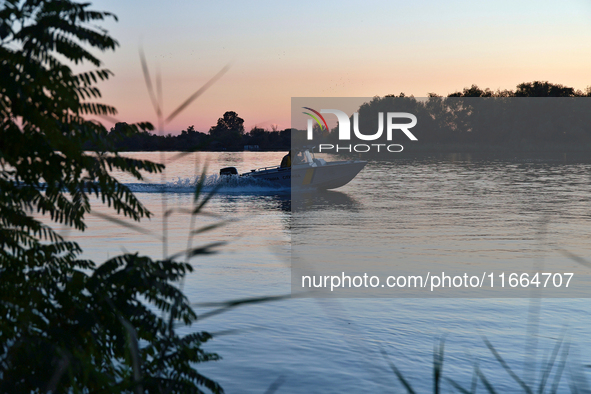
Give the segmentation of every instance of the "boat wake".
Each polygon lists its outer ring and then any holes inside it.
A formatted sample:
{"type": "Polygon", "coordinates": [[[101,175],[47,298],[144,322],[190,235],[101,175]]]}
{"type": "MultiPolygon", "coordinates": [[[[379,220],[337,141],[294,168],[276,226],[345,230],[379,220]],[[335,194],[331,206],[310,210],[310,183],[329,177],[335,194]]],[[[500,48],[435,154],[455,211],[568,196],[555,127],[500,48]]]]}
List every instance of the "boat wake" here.
{"type": "MultiPolygon", "coordinates": [[[[219,194],[279,194],[290,193],[290,187],[280,187],[270,182],[263,179],[257,179],[249,177],[229,176],[210,175],[205,178],[203,192],[207,193],[214,190],[219,194]]],[[[194,192],[200,177],[183,178],[179,177],[175,180],[164,183],[127,183],[125,184],[133,193],[192,193],[194,192]]]]}

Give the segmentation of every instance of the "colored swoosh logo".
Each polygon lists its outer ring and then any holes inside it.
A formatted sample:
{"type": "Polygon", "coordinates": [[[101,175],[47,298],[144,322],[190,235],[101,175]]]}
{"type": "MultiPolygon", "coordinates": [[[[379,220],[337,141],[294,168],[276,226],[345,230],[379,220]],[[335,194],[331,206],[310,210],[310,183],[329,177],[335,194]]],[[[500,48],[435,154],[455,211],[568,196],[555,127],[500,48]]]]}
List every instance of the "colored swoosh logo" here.
{"type": "Polygon", "coordinates": [[[312,117],[318,124],[322,130],[323,126],[318,118],[319,117],[322,121],[326,130],[328,131],[329,130],[326,122],[323,116],[317,111],[311,108],[307,107],[303,107],[303,108],[308,110],[314,113],[314,114],[309,113],[307,112],[303,112],[303,113],[312,117]]]}

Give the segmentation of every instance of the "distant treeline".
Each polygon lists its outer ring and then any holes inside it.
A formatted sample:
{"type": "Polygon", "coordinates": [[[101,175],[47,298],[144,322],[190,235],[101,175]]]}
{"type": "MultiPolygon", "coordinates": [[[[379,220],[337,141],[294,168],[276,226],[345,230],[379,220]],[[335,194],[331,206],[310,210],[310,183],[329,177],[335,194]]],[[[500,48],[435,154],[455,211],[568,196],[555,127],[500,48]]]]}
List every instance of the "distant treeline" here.
{"type": "MultiPolygon", "coordinates": [[[[450,97],[591,97],[591,86],[587,87],[584,91],[579,90],[559,84],[553,84],[546,81],[533,81],[535,82],[522,83],[518,85],[515,91],[511,90],[499,90],[493,91],[488,88],[482,90],[477,85],[473,85],[469,88],[464,88],[462,92],[458,91],[447,96],[450,97]]],[[[436,93],[429,93],[427,97],[439,97],[436,93]]],[[[404,97],[403,92],[400,96],[404,97]]]]}
{"type": "MultiPolygon", "coordinates": [[[[569,87],[544,81],[517,84],[516,90],[498,90],[482,89],[475,85],[444,97],[429,92],[427,99],[418,99],[404,94],[376,97],[359,108],[359,128],[365,134],[374,133],[378,128],[377,113],[390,111],[409,112],[416,115],[420,121],[413,130],[421,142],[418,146],[425,148],[448,146],[454,149],[461,145],[513,148],[536,147],[558,144],[582,147],[591,146],[591,112],[585,108],[585,100],[576,100],[578,108],[564,102],[548,101],[545,108],[539,108],[540,102],[535,100],[515,100],[522,97],[591,97],[591,87],[583,91],[569,87]],[[564,116],[565,110],[570,114],[568,125],[558,119],[564,116]],[[489,100],[470,100],[477,97],[489,100]]],[[[119,150],[130,151],[239,151],[247,149],[266,151],[285,151],[290,149],[292,138],[305,142],[305,131],[288,129],[282,130],[267,130],[255,127],[248,132],[244,131],[244,120],[230,110],[206,133],[196,131],[192,125],[178,135],[161,136],[149,132],[129,133],[126,124],[118,123],[107,136],[119,150]]],[[[325,143],[338,143],[337,128],[326,130],[315,127],[314,144],[325,143]]]]}
{"type": "Polygon", "coordinates": [[[248,147],[252,150],[271,151],[285,151],[290,149],[291,139],[291,129],[279,130],[267,130],[256,127],[252,128],[249,133],[244,132],[244,120],[233,111],[229,111],[219,118],[217,124],[211,127],[208,133],[198,132],[193,126],[189,126],[186,130],[182,130],[180,134],[175,136],[170,134],[163,136],[145,131],[130,134],[128,125],[124,123],[118,123],[111,130],[107,137],[119,151],[192,151],[196,150],[205,151],[241,151],[248,147]]]}
{"type": "MultiPolygon", "coordinates": [[[[475,85],[444,97],[429,93],[427,98],[416,98],[402,94],[376,97],[358,108],[358,131],[365,136],[379,134],[381,118],[383,132],[379,139],[355,140],[354,117],[350,117],[352,144],[401,144],[406,152],[521,152],[573,151],[582,152],[591,152],[591,101],[579,97],[591,97],[591,92],[589,88],[584,92],[560,85],[537,81],[518,85],[515,91],[499,91],[483,90],[475,85]],[[418,141],[411,141],[399,128],[392,131],[392,139],[387,138],[387,126],[384,113],[399,112],[414,114],[418,121],[411,131],[418,141]]],[[[337,128],[327,131],[315,125],[313,142],[317,145],[321,143],[343,146],[347,141],[339,140],[337,128]]],[[[304,129],[291,133],[298,146],[309,144],[304,129]]],[[[392,122],[409,123],[408,119],[392,122]]],[[[364,148],[359,146],[355,152],[362,152],[364,148]]]]}

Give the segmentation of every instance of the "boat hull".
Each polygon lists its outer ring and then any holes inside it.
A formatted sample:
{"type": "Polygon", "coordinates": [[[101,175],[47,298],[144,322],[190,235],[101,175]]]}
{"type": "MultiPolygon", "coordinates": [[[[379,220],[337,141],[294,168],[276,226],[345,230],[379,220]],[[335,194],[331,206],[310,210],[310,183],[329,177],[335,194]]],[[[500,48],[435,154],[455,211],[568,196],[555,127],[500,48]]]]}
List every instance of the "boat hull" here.
{"type": "Polygon", "coordinates": [[[341,161],[337,162],[330,162],[320,166],[298,165],[288,168],[276,168],[242,174],[243,177],[251,177],[255,179],[260,179],[279,187],[286,187],[308,189],[306,188],[325,189],[334,189],[345,185],[351,181],[365,166],[368,163],[364,161],[341,161]]]}

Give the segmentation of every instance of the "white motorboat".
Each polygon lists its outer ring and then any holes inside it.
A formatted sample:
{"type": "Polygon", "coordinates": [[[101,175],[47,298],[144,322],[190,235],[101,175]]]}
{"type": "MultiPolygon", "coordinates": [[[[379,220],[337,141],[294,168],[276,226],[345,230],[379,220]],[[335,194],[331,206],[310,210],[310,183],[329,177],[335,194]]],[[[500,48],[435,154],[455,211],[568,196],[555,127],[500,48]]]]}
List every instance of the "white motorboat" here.
{"type": "MultiPolygon", "coordinates": [[[[364,168],[367,163],[366,161],[354,160],[327,162],[323,159],[319,158],[314,158],[308,149],[291,150],[297,154],[291,159],[291,166],[275,166],[256,169],[246,173],[240,174],[240,177],[246,177],[263,180],[278,187],[308,188],[323,189],[334,189],[347,184],[364,168]]],[[[238,176],[238,172],[235,167],[227,167],[220,170],[220,176],[238,176]]]]}

